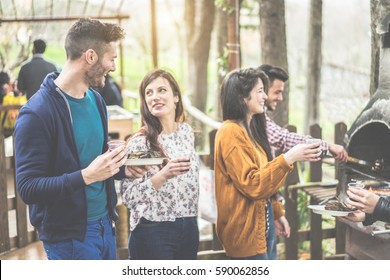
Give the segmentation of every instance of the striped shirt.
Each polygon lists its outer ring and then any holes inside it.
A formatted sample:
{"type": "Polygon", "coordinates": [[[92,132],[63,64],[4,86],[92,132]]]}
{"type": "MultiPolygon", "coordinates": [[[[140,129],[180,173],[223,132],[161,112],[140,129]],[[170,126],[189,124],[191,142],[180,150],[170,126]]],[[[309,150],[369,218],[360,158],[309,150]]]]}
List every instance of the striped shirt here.
{"type": "MultiPolygon", "coordinates": [[[[288,131],[288,129],[281,127],[271,120],[267,114],[265,114],[266,120],[266,128],[268,139],[272,148],[274,154],[275,150],[279,150],[283,153],[289,150],[296,145],[301,143],[305,143],[305,139],[312,138],[310,135],[300,135],[296,133],[288,131]]],[[[326,141],[322,140],[322,148],[324,151],[328,150],[328,145],[326,141]]]]}

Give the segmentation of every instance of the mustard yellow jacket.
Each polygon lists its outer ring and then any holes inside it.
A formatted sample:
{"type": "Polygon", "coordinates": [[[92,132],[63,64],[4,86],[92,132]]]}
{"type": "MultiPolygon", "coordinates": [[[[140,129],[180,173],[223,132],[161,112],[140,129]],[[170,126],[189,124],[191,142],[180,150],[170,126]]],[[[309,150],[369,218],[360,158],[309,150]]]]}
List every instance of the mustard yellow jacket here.
{"type": "MultiPolygon", "coordinates": [[[[217,228],[217,234],[223,245],[228,256],[235,257],[244,257],[266,253],[265,218],[265,211],[266,201],[280,188],[289,172],[294,168],[285,161],[283,154],[268,162],[267,157],[263,149],[259,146],[255,148],[245,130],[240,125],[233,121],[225,121],[217,132],[215,142],[215,157],[214,161],[215,173],[215,188],[218,213],[217,228]]],[[[281,206],[274,205],[275,219],[283,215],[281,206]]]]}

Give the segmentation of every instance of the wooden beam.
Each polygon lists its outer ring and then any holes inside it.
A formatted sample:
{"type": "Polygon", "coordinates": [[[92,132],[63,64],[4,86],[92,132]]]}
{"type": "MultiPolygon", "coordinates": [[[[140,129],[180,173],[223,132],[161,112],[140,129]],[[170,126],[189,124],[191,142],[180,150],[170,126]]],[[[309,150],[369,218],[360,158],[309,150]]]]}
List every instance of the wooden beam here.
{"type": "Polygon", "coordinates": [[[85,0],[85,4],[83,10],[83,14],[87,14],[86,13],[88,6],[88,2],[90,1],[87,0],[86,2],[85,0]]]}
{"type": "Polygon", "coordinates": [[[8,215],[7,190],[8,192],[7,182],[6,161],[5,154],[4,135],[0,130],[0,183],[1,181],[0,190],[0,220],[2,224],[0,228],[0,253],[10,250],[9,230],[8,215]]]}
{"type": "MultiPolygon", "coordinates": [[[[78,20],[84,16],[76,16],[66,17],[68,16],[60,17],[53,17],[43,16],[41,17],[34,17],[14,18],[6,18],[0,19],[0,24],[4,23],[25,22],[49,22],[68,21],[73,21],[78,20]]],[[[128,19],[131,17],[128,15],[117,15],[113,16],[96,16],[98,17],[91,16],[91,18],[102,20],[121,20],[128,19]]]]}
{"type": "MultiPolygon", "coordinates": [[[[120,83],[120,87],[122,91],[125,87],[124,69],[124,61],[123,44],[123,40],[120,40],[119,43],[119,48],[120,56],[119,54],[120,66],[120,79],[121,77],[120,83]]],[[[119,19],[119,25],[121,25],[121,21],[119,19]]]]}
{"type": "Polygon", "coordinates": [[[34,1],[34,0],[32,0],[31,3],[31,13],[34,18],[35,14],[34,1]]]}
{"type": "Polygon", "coordinates": [[[50,11],[50,16],[53,17],[53,7],[54,5],[53,0],[51,0],[49,9],[50,11]]]}
{"type": "Polygon", "coordinates": [[[70,14],[71,0],[68,0],[66,12],[66,16],[69,16],[70,14]]]}
{"type": "Polygon", "coordinates": [[[101,5],[100,8],[98,15],[101,16],[105,6],[105,2],[107,1],[104,0],[101,5]]]}
{"type": "Polygon", "coordinates": [[[15,2],[16,1],[12,0],[12,4],[14,12],[15,18],[19,17],[17,15],[17,11],[16,7],[15,2]]]}
{"type": "Polygon", "coordinates": [[[117,12],[119,14],[123,5],[124,1],[125,0],[121,0],[120,4],[118,5],[117,12]]]}
{"type": "Polygon", "coordinates": [[[156,23],[155,0],[150,0],[151,18],[151,33],[152,51],[153,67],[156,68],[158,67],[158,53],[157,36],[156,23]]]}

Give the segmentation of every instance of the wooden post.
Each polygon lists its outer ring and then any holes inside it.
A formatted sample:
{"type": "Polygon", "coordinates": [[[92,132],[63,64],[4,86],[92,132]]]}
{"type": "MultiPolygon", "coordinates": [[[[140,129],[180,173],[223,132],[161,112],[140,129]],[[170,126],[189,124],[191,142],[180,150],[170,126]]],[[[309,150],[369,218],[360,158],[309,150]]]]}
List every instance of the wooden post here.
{"type": "MultiPolygon", "coordinates": [[[[17,185],[16,176],[15,154],[15,150],[13,150],[13,154],[12,159],[11,157],[14,173],[14,180],[15,184],[14,186],[15,190],[16,206],[17,231],[17,233],[18,247],[22,247],[26,246],[29,242],[28,237],[28,229],[27,225],[29,221],[27,218],[27,207],[25,203],[23,202],[18,193],[16,185],[17,185]]],[[[12,147],[15,147],[14,143],[12,147]]]]}
{"type": "MultiPolygon", "coordinates": [[[[299,180],[297,168],[297,164],[295,162],[293,171],[288,175],[286,179],[284,191],[285,205],[285,215],[290,225],[291,230],[290,237],[285,239],[285,256],[286,260],[296,260],[298,257],[298,226],[299,222],[297,210],[297,191],[296,189],[289,191],[288,187],[299,182],[299,180]]],[[[291,132],[297,132],[296,127],[292,126],[288,126],[287,129],[291,132]]]]}
{"type": "MultiPolygon", "coordinates": [[[[336,219],[335,229],[336,231],[336,254],[345,254],[346,239],[346,235],[347,225],[343,223],[336,219]]],[[[344,139],[347,129],[346,124],[342,123],[337,123],[335,126],[335,144],[338,144],[344,146],[344,139]]],[[[337,162],[336,160],[335,165],[335,177],[339,182],[337,186],[337,195],[341,188],[341,183],[344,182],[342,176],[345,176],[345,172],[341,171],[344,163],[337,162]]]]}
{"type": "MultiPolygon", "coordinates": [[[[123,40],[120,40],[119,43],[119,48],[120,56],[119,54],[120,66],[120,83],[121,93],[125,87],[124,69],[124,61],[123,44],[123,40]]],[[[121,25],[121,20],[119,20],[119,25],[121,25]]],[[[122,92],[121,94],[123,98],[122,92]]]]}
{"type": "Polygon", "coordinates": [[[8,212],[7,191],[7,177],[6,162],[5,153],[4,136],[1,130],[1,125],[0,127],[0,220],[2,224],[0,227],[0,253],[10,250],[10,242],[8,220],[8,212]]]}
{"type": "Polygon", "coordinates": [[[117,251],[117,259],[122,260],[124,260],[128,258],[128,241],[130,232],[129,227],[129,211],[125,205],[122,202],[121,198],[119,198],[118,201],[116,208],[119,218],[116,222],[116,239],[117,245],[116,243],[117,251]]]}
{"type": "Polygon", "coordinates": [[[156,16],[155,9],[156,11],[155,4],[155,0],[150,0],[151,12],[151,38],[153,62],[153,67],[156,68],[158,67],[158,52],[157,39],[156,20],[156,16]]]}
{"type": "MultiPolygon", "coordinates": [[[[312,260],[321,260],[323,256],[322,251],[322,216],[315,214],[311,211],[310,212],[310,254],[312,260]]],[[[322,181],[322,162],[321,161],[317,162],[310,162],[310,182],[318,182],[322,181]]],[[[310,126],[310,134],[312,137],[321,139],[322,138],[320,125],[316,124],[310,126]]],[[[310,197],[310,204],[316,204],[319,202],[310,197]]]]}

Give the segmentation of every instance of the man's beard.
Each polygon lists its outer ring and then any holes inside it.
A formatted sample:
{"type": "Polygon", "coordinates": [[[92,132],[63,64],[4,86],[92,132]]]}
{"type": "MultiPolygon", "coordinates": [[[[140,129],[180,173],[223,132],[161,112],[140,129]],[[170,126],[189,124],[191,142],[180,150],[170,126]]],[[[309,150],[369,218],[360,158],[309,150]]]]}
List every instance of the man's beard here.
{"type": "Polygon", "coordinates": [[[85,73],[85,81],[90,87],[97,88],[103,88],[105,84],[104,73],[105,73],[104,69],[100,63],[98,61],[98,63],[85,73]]]}

